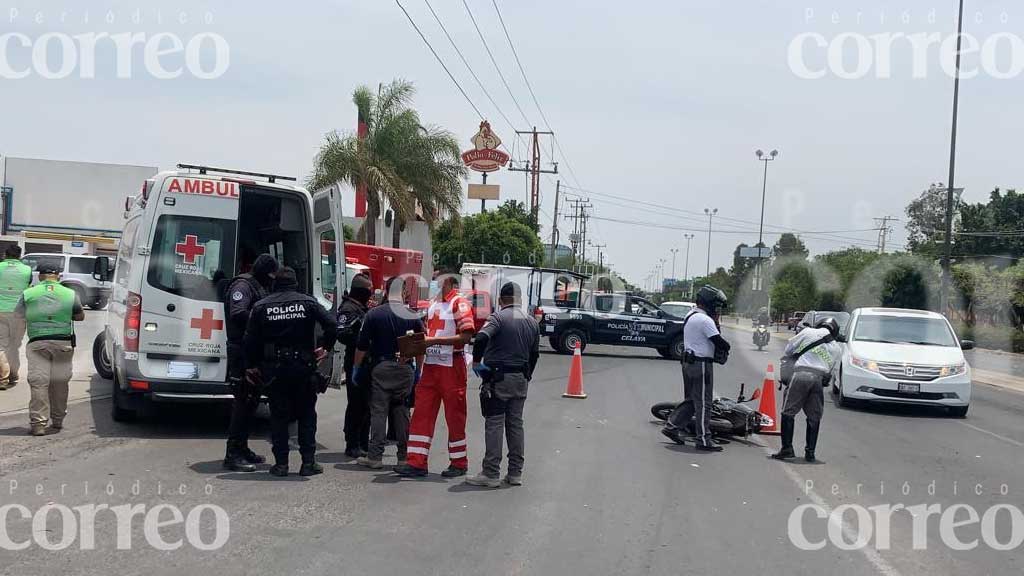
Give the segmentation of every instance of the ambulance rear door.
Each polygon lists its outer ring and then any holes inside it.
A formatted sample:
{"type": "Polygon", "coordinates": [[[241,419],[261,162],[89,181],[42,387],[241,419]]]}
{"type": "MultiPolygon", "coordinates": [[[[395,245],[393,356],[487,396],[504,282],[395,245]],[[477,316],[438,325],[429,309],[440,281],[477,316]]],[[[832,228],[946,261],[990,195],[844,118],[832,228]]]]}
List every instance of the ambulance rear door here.
{"type": "MultiPolygon", "coordinates": [[[[348,284],[340,190],[337,186],[332,186],[325,190],[317,192],[313,195],[313,209],[315,232],[320,251],[320,283],[323,294],[332,304],[331,309],[332,314],[336,313],[337,308],[348,284]]],[[[344,346],[336,345],[330,360],[330,383],[334,386],[340,386],[343,375],[344,346]]],[[[326,375],[328,371],[322,362],[320,371],[326,375]]]]}
{"type": "Polygon", "coordinates": [[[195,380],[199,382],[225,382],[227,374],[226,349],[226,322],[218,282],[223,286],[235,273],[239,183],[198,174],[168,176],[154,187],[160,193],[151,195],[147,202],[156,203],[149,240],[138,250],[147,256],[140,289],[141,313],[138,334],[139,367],[142,377],[162,380],[195,380]]]}

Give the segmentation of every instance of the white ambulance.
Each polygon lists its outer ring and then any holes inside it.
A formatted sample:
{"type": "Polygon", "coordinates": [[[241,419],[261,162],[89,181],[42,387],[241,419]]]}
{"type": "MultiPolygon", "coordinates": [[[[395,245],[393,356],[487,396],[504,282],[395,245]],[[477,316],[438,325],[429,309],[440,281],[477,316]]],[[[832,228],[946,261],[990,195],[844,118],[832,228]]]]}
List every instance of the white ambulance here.
{"type": "MultiPolygon", "coordinates": [[[[344,242],[333,242],[334,255],[321,254],[322,241],[343,237],[339,190],[335,187],[313,196],[302,187],[286,183],[294,178],[181,164],[178,171],[162,172],[145,182],[139,195],[126,199],[124,227],[114,267],[99,257],[93,276],[107,280],[113,268],[112,287],[106,327],[94,342],[93,354],[98,374],[113,380],[113,419],[128,420],[151,401],[203,401],[232,399],[227,379],[225,310],[220,295],[225,282],[249,267],[260,253],[268,253],[296,271],[301,291],[312,295],[329,309],[336,300],[334,286],[347,286],[344,250],[344,242]]],[[[337,384],[342,374],[339,351],[320,367],[337,384]]]]}

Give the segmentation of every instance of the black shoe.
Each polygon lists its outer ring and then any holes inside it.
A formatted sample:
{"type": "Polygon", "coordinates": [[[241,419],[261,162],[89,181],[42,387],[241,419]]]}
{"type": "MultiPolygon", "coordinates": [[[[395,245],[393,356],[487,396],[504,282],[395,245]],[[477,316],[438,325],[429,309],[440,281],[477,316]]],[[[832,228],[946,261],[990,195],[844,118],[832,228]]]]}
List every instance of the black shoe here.
{"type": "Polygon", "coordinates": [[[269,473],[276,477],[287,477],[289,473],[289,468],[287,464],[275,464],[270,468],[269,473]]]}
{"type": "Polygon", "coordinates": [[[301,467],[299,472],[300,476],[312,476],[317,475],[323,473],[323,468],[320,464],[313,462],[309,462],[307,463],[303,463],[301,467]]]}
{"type": "Polygon", "coordinates": [[[805,451],[805,461],[809,463],[816,463],[817,461],[815,456],[815,452],[813,451],[807,450],[809,451],[805,451]]]}
{"type": "Polygon", "coordinates": [[[685,445],[685,438],[683,432],[679,429],[669,425],[665,426],[661,431],[662,434],[670,439],[674,442],[679,445],[685,445]]]}
{"type": "Polygon", "coordinates": [[[241,452],[240,455],[242,459],[251,464],[264,464],[266,461],[265,457],[257,454],[250,449],[247,448],[241,452]]]}
{"type": "Polygon", "coordinates": [[[357,447],[349,447],[343,452],[346,456],[352,459],[357,459],[366,455],[366,452],[361,449],[357,447]]]}
{"type": "Polygon", "coordinates": [[[418,478],[426,477],[428,474],[428,470],[405,464],[394,468],[394,472],[398,475],[403,477],[418,478]]]}
{"type": "Polygon", "coordinates": [[[795,458],[795,453],[792,447],[784,447],[779,450],[781,451],[771,455],[771,458],[777,460],[787,460],[795,458]]]}
{"type": "Polygon", "coordinates": [[[236,472],[256,472],[256,466],[246,461],[242,455],[233,455],[225,458],[223,462],[223,467],[228,470],[236,472]]]}
{"type": "Polygon", "coordinates": [[[722,452],[724,447],[714,444],[703,444],[699,443],[695,446],[698,451],[711,452],[722,452]]]}
{"type": "Polygon", "coordinates": [[[441,476],[445,478],[454,478],[464,476],[466,475],[467,471],[466,469],[457,467],[452,464],[449,468],[442,472],[441,476]]]}

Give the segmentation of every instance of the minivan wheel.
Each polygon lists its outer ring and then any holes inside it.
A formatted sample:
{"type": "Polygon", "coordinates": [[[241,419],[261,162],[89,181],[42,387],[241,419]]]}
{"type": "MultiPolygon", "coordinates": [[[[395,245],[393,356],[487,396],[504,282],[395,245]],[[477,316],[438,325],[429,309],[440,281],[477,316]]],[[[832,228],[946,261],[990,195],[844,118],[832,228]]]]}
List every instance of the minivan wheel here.
{"type": "Polygon", "coordinates": [[[111,359],[105,345],[106,333],[101,331],[94,340],[92,351],[94,366],[98,375],[105,379],[109,380],[113,378],[113,369],[111,359]]]}

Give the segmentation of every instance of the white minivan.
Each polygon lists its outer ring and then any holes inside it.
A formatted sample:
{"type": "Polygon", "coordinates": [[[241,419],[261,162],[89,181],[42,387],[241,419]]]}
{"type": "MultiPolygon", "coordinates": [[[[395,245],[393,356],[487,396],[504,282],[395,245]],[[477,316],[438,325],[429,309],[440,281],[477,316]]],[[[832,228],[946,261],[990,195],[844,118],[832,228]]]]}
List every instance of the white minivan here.
{"type": "MultiPolygon", "coordinates": [[[[300,288],[331,309],[334,286],[346,286],[343,242],[332,243],[335,254],[321,255],[322,240],[342,237],[340,193],[335,187],[312,196],[302,187],[281,182],[294,178],[180,164],[177,171],[162,172],[145,182],[139,194],[126,200],[124,226],[114,267],[98,257],[94,275],[104,280],[114,268],[106,326],[93,345],[94,362],[100,375],[113,380],[113,418],[119,421],[129,419],[149,401],[195,401],[228,400],[232,398],[227,379],[225,313],[220,294],[223,283],[247,269],[260,253],[269,253],[296,270],[300,288]]],[[[335,384],[341,381],[341,363],[333,356],[321,367],[335,384]]]]}
{"type": "Polygon", "coordinates": [[[943,315],[930,311],[888,308],[860,308],[855,310],[840,337],[844,350],[832,385],[837,404],[842,407],[858,402],[917,404],[947,407],[953,416],[966,417],[971,400],[972,382],[971,369],[962,351],[975,347],[972,341],[958,339],[952,326],[943,315]]]}

